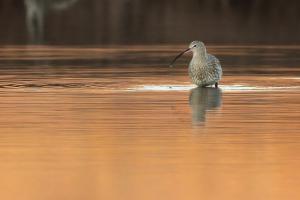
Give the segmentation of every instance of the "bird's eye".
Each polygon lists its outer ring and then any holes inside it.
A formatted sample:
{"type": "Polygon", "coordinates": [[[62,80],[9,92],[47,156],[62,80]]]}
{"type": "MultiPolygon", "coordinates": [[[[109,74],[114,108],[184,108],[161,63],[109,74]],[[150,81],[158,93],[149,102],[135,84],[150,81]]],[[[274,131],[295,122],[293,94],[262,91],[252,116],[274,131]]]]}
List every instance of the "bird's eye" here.
{"type": "Polygon", "coordinates": [[[196,47],[196,45],[192,46],[195,47],[196,47]]]}

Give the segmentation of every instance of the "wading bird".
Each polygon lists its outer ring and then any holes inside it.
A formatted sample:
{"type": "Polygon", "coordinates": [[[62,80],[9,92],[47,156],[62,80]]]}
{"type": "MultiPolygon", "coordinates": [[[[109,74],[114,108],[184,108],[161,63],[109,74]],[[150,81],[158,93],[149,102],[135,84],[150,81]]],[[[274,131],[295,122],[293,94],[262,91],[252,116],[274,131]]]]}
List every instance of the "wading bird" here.
{"type": "Polygon", "coordinates": [[[189,48],[182,52],[177,56],[175,58],[170,65],[172,67],[176,60],[185,53],[191,51],[193,52],[193,56],[191,61],[190,61],[188,69],[189,73],[189,75],[193,84],[195,84],[200,87],[204,87],[212,85],[216,85],[214,86],[217,87],[222,75],[222,70],[221,65],[218,59],[214,56],[206,52],[206,48],[203,42],[199,41],[194,41],[190,43],[189,48]]]}

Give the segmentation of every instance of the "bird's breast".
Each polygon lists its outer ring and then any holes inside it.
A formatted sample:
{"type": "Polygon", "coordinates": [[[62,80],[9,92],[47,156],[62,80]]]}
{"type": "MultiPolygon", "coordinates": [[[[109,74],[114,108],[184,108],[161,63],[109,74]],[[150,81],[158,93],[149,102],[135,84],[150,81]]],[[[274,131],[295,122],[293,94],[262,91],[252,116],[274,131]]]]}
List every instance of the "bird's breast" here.
{"type": "Polygon", "coordinates": [[[189,75],[191,79],[192,83],[193,83],[199,86],[210,85],[211,85],[218,81],[218,75],[214,67],[208,65],[204,63],[198,62],[200,63],[191,62],[189,66],[189,75]]]}

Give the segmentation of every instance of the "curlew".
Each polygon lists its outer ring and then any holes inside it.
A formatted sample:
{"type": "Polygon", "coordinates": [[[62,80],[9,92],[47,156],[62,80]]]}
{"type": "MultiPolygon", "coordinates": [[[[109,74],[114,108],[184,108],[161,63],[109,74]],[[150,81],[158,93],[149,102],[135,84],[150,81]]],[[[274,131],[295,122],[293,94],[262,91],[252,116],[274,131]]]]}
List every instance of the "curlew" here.
{"type": "Polygon", "coordinates": [[[205,86],[215,85],[215,87],[218,87],[219,82],[222,76],[222,70],[221,65],[219,61],[216,57],[212,55],[207,53],[206,48],[203,42],[199,41],[194,41],[190,43],[189,48],[177,55],[170,65],[172,67],[176,60],[185,53],[191,51],[193,52],[193,56],[192,59],[189,64],[188,70],[190,78],[192,83],[195,84],[200,87],[207,87],[205,86]]]}

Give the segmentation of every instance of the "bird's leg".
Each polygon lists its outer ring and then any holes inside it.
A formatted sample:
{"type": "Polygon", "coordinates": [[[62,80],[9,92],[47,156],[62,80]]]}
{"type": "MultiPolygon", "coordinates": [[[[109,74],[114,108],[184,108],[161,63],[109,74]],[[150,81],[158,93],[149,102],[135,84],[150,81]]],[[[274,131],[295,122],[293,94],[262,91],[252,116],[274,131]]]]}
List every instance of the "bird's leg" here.
{"type": "Polygon", "coordinates": [[[218,82],[215,83],[215,88],[218,88],[218,82]]]}

